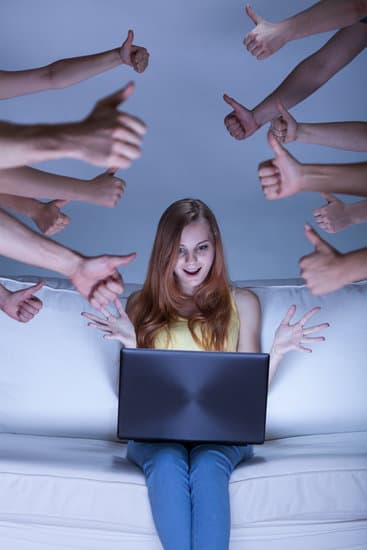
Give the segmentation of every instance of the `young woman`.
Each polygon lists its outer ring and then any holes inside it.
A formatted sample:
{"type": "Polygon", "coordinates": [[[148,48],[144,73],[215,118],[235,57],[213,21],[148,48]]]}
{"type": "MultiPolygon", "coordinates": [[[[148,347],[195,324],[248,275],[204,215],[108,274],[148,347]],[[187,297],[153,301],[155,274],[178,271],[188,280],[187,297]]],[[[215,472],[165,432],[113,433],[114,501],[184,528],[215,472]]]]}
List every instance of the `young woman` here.
{"type": "MultiPolygon", "coordinates": [[[[116,299],[117,316],[102,309],[105,319],[83,313],[91,321],[88,325],[103,330],[106,338],[119,339],[126,347],[132,347],[259,352],[261,314],[259,300],[255,294],[246,289],[231,287],[226,269],[219,227],[211,210],[200,200],[184,199],[171,204],[163,214],[159,222],[144,287],[129,297],[125,313],[120,302],[116,299]]],[[[229,478],[236,465],[252,456],[252,447],[211,444],[184,445],[177,442],[151,443],[129,441],[128,457],[142,469],[146,478],[153,516],[160,539],[165,550],[228,550],[230,531],[230,512],[228,486],[229,478]]],[[[303,343],[325,340],[320,336],[308,336],[315,331],[328,326],[327,322],[305,329],[303,325],[319,308],[314,308],[293,325],[289,322],[297,309],[292,305],[276,332],[271,354],[270,373],[271,379],[284,353],[291,349],[311,352],[303,343]]]]}

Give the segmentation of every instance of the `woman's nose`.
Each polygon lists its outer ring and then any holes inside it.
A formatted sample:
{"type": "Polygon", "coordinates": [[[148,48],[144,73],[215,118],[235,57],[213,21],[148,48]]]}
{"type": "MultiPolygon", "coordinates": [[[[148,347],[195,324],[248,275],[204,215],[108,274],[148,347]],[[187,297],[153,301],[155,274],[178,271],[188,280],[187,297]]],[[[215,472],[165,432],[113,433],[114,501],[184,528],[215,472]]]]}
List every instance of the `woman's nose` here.
{"type": "Polygon", "coordinates": [[[195,250],[193,251],[188,251],[187,254],[186,259],[187,263],[196,262],[197,258],[197,255],[195,250]]]}

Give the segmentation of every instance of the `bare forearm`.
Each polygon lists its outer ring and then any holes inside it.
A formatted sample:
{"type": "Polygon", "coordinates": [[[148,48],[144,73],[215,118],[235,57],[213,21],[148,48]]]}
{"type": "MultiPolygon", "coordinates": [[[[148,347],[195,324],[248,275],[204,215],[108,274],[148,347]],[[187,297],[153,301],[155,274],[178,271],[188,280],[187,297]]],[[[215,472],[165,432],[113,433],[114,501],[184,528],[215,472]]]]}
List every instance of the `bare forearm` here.
{"type": "Polygon", "coordinates": [[[350,215],[351,223],[355,224],[367,222],[367,200],[363,200],[346,205],[349,211],[350,215]]]}
{"type": "Polygon", "coordinates": [[[70,250],[47,238],[33,231],[17,220],[5,212],[0,210],[0,253],[10,258],[43,268],[50,269],[69,277],[76,271],[81,259],[80,255],[74,251],[70,250]]]}
{"type": "Polygon", "coordinates": [[[343,284],[348,284],[359,281],[367,279],[367,248],[356,250],[342,255],[342,275],[341,277],[343,284]]]}
{"type": "Polygon", "coordinates": [[[116,48],[111,50],[91,55],[70,58],[66,59],[58,60],[46,66],[22,71],[0,71],[0,99],[15,97],[24,94],[32,93],[48,89],[53,89],[64,88],[103,72],[122,64],[122,60],[119,52],[120,48],[116,48]]]}
{"type": "Polygon", "coordinates": [[[322,0],[313,5],[309,8],[283,21],[286,26],[287,34],[290,40],[297,39],[314,34],[341,28],[348,26],[358,21],[367,14],[367,0],[322,0]]]}
{"type": "Polygon", "coordinates": [[[48,66],[50,87],[55,88],[63,88],[89,78],[97,74],[104,72],[122,64],[122,60],[119,52],[120,48],[117,48],[107,51],[91,55],[59,60],[48,66]]]}
{"type": "Polygon", "coordinates": [[[1,151],[0,160],[0,169],[22,166],[26,164],[65,157],[77,157],[79,149],[74,134],[77,134],[78,123],[74,124],[62,124],[50,125],[46,124],[34,125],[26,125],[16,124],[0,121],[0,147],[1,151]]]}
{"type": "Polygon", "coordinates": [[[4,193],[26,197],[48,198],[52,199],[56,198],[72,200],[88,200],[91,183],[88,181],[45,172],[26,166],[22,167],[2,170],[0,172],[0,190],[4,193]]]}
{"type": "Polygon", "coordinates": [[[40,203],[35,199],[22,196],[18,196],[7,194],[0,193],[0,207],[12,210],[18,213],[32,218],[35,214],[37,210],[40,203]]]}
{"type": "Polygon", "coordinates": [[[312,191],[330,193],[338,193],[361,196],[367,196],[367,163],[357,163],[353,164],[301,164],[301,176],[299,182],[299,191],[312,191]]]}
{"type": "Polygon", "coordinates": [[[283,357],[283,355],[278,353],[273,344],[271,351],[270,352],[269,370],[269,374],[268,385],[270,386],[271,383],[274,378],[274,377],[283,357]]]}
{"type": "Polygon", "coordinates": [[[331,123],[298,123],[297,128],[297,141],[308,143],[318,144],[343,149],[358,151],[367,151],[367,122],[333,122],[331,123]]]}

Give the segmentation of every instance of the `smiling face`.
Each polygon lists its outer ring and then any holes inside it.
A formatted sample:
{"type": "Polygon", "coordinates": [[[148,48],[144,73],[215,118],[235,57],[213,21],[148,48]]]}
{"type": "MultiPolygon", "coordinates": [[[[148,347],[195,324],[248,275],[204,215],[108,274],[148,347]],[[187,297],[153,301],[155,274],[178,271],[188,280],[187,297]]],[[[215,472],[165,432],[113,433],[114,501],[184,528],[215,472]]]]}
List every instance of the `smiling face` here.
{"type": "Polygon", "coordinates": [[[215,254],[215,250],[213,238],[208,222],[204,219],[200,219],[185,226],[181,234],[177,261],[174,270],[175,276],[181,290],[187,295],[192,295],[197,287],[204,282],[213,264],[215,254]]]}

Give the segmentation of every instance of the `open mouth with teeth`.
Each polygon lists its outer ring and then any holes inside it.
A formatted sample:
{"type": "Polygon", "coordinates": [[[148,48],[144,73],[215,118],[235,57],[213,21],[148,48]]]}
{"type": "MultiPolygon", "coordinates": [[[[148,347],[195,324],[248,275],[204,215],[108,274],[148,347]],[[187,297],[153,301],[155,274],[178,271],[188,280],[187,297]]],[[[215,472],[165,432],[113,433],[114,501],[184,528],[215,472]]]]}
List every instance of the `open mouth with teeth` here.
{"type": "Polygon", "coordinates": [[[186,275],[190,276],[194,276],[198,274],[200,272],[201,268],[198,268],[198,269],[194,271],[190,271],[185,269],[182,271],[184,271],[186,275]]]}

